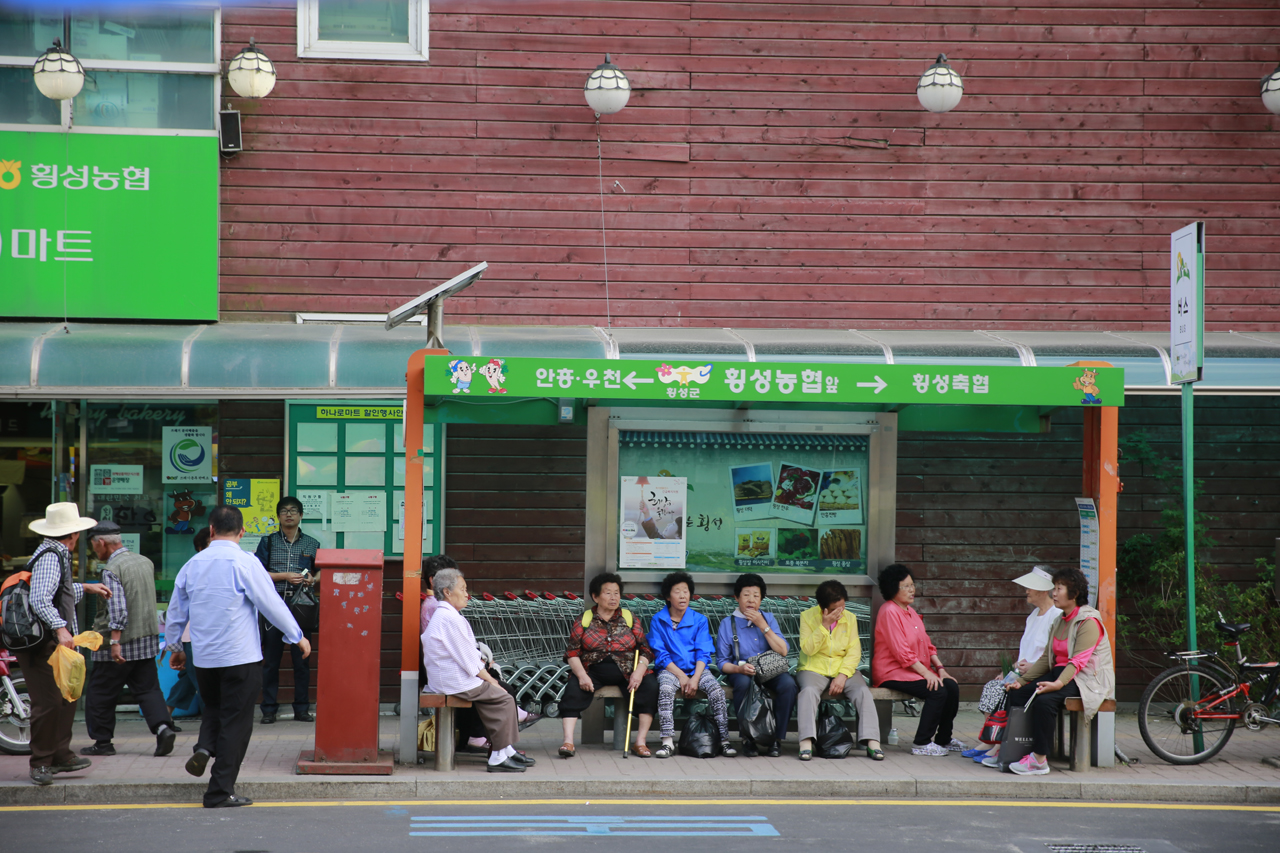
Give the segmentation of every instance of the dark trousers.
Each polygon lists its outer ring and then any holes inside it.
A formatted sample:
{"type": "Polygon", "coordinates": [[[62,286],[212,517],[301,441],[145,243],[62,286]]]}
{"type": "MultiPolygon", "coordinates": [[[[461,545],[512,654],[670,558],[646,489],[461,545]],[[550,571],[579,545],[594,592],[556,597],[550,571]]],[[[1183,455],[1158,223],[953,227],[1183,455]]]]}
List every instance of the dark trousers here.
{"type": "Polygon", "coordinates": [[[932,741],[941,746],[947,747],[952,739],[954,722],[959,706],[959,695],[958,684],[950,679],[943,679],[941,688],[929,689],[924,679],[908,681],[884,681],[878,686],[907,693],[924,701],[914,742],[915,746],[923,746],[932,741]]]}
{"type": "Polygon", "coordinates": [[[117,663],[110,661],[95,661],[85,689],[85,718],[89,737],[99,743],[110,743],[113,738],[116,720],[116,707],[122,688],[128,686],[153,734],[163,725],[173,725],[160,686],[155,660],[150,657],[139,660],[117,663]]]}
{"type": "Polygon", "coordinates": [[[31,649],[14,652],[25,679],[31,708],[30,736],[32,749],[29,764],[34,767],[72,764],[76,757],[70,748],[76,704],[64,700],[55,680],[52,667],[47,662],[57,644],[51,639],[31,649]]]}
{"type": "MultiPolygon", "coordinates": [[[[775,735],[778,742],[782,742],[785,738],[793,710],[796,705],[799,688],[795,678],[789,673],[783,673],[762,685],[774,695],[774,709],[777,726],[775,735]]],[[[740,711],[753,677],[739,673],[727,675],[732,690],[735,715],[740,715],[740,711]]]]}
{"type": "MultiPolygon", "coordinates": [[[[1032,703],[1029,712],[1031,718],[1033,745],[1033,752],[1042,756],[1049,755],[1054,740],[1057,718],[1067,698],[1080,697],[1079,688],[1073,679],[1060,690],[1038,694],[1032,703]]],[[[1037,683],[1056,681],[1065,667],[1054,667],[1035,682],[1029,683],[1009,694],[1006,707],[1023,707],[1035,691],[1037,683]]]]}
{"type": "MultiPolygon", "coordinates": [[[[602,661],[587,667],[586,671],[595,689],[605,686],[616,686],[623,689],[624,701],[631,702],[625,695],[628,678],[613,659],[607,658],[602,661]]],[[[565,718],[577,718],[592,702],[593,694],[583,690],[574,675],[570,671],[569,680],[560,703],[560,717],[565,718]]],[[[633,710],[635,714],[657,714],[658,686],[656,676],[651,672],[645,675],[636,691],[633,710]]],[[[619,706],[617,710],[625,712],[626,706],[619,706]]]]}
{"type": "MultiPolygon", "coordinates": [[[[283,633],[273,626],[267,626],[262,632],[262,641],[261,645],[263,657],[262,697],[261,708],[263,715],[275,715],[279,708],[277,698],[284,645],[283,633]]],[[[295,714],[307,713],[310,708],[309,692],[310,680],[310,665],[297,645],[290,645],[289,650],[292,661],[294,677],[294,696],[292,706],[295,714]]],[[[310,639],[309,633],[304,632],[304,636],[310,639]]]]}
{"type": "Polygon", "coordinates": [[[209,785],[204,797],[204,806],[211,806],[223,801],[233,794],[235,784],[253,729],[254,703],[262,687],[263,666],[258,662],[218,668],[196,668],[196,676],[205,706],[196,747],[214,756],[209,785]]]}
{"type": "Polygon", "coordinates": [[[198,687],[195,678],[193,663],[194,659],[191,642],[184,642],[183,648],[188,664],[183,670],[179,671],[178,678],[165,701],[167,706],[177,709],[186,709],[190,707],[193,701],[199,694],[198,687]]]}

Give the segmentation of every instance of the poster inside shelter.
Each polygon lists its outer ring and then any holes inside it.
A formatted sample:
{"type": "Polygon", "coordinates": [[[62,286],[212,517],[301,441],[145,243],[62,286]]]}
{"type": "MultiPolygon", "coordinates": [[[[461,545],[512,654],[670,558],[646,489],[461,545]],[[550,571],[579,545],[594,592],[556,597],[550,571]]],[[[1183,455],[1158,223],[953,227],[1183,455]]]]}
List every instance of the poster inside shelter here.
{"type": "Polygon", "coordinates": [[[687,504],[687,482],[685,477],[624,476],[620,479],[620,534],[619,567],[626,568],[682,569],[686,566],[685,516],[687,504]]]}
{"type": "Polygon", "coordinates": [[[820,471],[803,466],[782,461],[780,467],[770,513],[774,517],[787,521],[811,526],[814,521],[818,490],[822,475],[820,471]]]}
{"type": "Polygon", "coordinates": [[[731,466],[730,471],[733,494],[735,520],[743,522],[770,517],[772,511],[773,485],[772,464],[768,462],[754,464],[731,466]]]}
{"type": "Polygon", "coordinates": [[[861,524],[863,520],[863,503],[860,471],[856,468],[845,470],[828,470],[823,472],[818,498],[817,519],[819,524],[861,524]]]}

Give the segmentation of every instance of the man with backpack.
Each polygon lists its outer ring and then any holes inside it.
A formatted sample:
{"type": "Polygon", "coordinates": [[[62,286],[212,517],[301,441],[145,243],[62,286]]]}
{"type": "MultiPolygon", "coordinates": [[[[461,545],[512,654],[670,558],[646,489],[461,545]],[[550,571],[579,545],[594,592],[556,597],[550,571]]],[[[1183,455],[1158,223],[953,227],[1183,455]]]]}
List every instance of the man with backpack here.
{"type": "MultiPolygon", "coordinates": [[[[31,738],[30,777],[37,786],[51,785],[55,774],[81,771],[91,766],[91,760],[77,756],[70,748],[76,704],[63,698],[48,660],[58,644],[74,650],[73,638],[78,632],[75,605],[87,592],[109,599],[112,593],[102,584],[80,584],[72,581],[72,554],[78,544],[80,533],[97,525],[97,520],[81,516],[75,502],[62,502],[47,505],[45,518],[30,522],[30,530],[45,537],[27,567],[29,573],[29,604],[33,619],[30,632],[25,638],[15,638],[8,629],[4,640],[16,656],[25,678],[31,705],[31,738]],[[14,647],[29,642],[25,648],[14,647]]],[[[6,629],[14,628],[6,616],[6,629]]]]}
{"type": "MultiPolygon", "coordinates": [[[[303,589],[319,582],[309,577],[320,542],[300,530],[303,506],[295,496],[284,496],[277,504],[278,531],[262,538],[254,554],[269,573],[278,593],[287,603],[303,589]]],[[[269,624],[262,624],[263,677],[261,710],[263,724],[275,724],[279,706],[277,701],[280,671],[285,642],[280,630],[269,624]]],[[[314,717],[309,712],[310,664],[297,645],[290,645],[294,676],[293,718],[299,722],[314,722],[314,717]]],[[[310,625],[301,625],[304,637],[310,640],[310,625]]]]}
{"type": "Polygon", "coordinates": [[[160,686],[155,659],[159,653],[158,623],[154,564],[147,557],[132,552],[123,545],[119,524],[103,521],[89,531],[90,547],[97,558],[105,564],[101,572],[104,585],[113,592],[108,605],[97,614],[93,630],[103,635],[108,644],[93,653],[94,666],[85,689],[85,717],[88,733],[96,743],[81,750],[81,756],[115,755],[116,751],[112,742],[115,728],[117,703],[122,689],[126,684],[157,741],[154,756],[164,756],[172,753],[176,735],[160,686]]]}

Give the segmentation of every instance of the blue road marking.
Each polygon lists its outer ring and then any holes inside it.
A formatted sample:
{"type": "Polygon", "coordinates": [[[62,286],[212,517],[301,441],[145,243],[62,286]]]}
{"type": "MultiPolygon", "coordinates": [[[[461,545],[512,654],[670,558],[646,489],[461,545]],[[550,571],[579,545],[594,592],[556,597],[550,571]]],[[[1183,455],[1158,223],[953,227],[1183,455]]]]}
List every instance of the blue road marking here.
{"type": "Polygon", "coordinates": [[[411,818],[411,836],[491,837],[536,836],[740,836],[775,837],[780,833],[762,816],[630,816],[476,815],[472,816],[420,816],[411,818]]]}

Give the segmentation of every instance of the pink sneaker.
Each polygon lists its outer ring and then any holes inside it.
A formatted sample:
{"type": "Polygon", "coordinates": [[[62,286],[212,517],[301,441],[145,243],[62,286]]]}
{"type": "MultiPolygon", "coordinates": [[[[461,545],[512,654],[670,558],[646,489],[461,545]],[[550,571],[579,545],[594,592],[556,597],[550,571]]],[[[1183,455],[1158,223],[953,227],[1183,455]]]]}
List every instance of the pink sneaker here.
{"type": "Polygon", "coordinates": [[[1010,771],[1016,774],[1025,776],[1044,775],[1049,774],[1050,770],[1047,760],[1044,762],[1038,762],[1035,760],[1034,753],[1026,755],[1023,759],[1009,766],[1010,771]]]}

